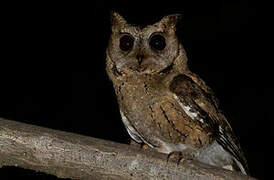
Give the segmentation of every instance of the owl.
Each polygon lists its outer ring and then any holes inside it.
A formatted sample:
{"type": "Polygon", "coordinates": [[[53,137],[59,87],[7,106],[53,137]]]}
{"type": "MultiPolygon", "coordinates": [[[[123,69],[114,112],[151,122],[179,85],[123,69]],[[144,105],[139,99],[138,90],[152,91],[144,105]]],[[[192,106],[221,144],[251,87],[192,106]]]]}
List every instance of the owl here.
{"type": "Polygon", "coordinates": [[[211,90],[200,77],[190,71],[188,67],[186,53],[176,34],[176,25],[180,19],[181,14],[175,14],[166,16],[154,24],[143,27],[127,23],[123,17],[114,11],[112,14],[112,32],[106,52],[106,67],[107,73],[114,87],[120,110],[121,118],[130,136],[135,142],[146,145],[162,153],[171,154],[175,152],[181,152],[184,154],[191,154],[192,158],[201,162],[215,166],[248,174],[248,169],[247,162],[238,140],[234,134],[230,125],[223,113],[219,108],[218,102],[211,90]]]}

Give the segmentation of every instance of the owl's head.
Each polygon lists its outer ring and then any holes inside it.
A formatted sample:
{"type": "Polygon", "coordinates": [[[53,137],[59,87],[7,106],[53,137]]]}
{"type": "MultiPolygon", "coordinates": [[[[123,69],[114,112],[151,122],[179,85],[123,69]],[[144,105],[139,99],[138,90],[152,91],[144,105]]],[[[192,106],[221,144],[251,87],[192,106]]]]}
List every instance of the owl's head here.
{"type": "Polygon", "coordinates": [[[128,23],[122,16],[115,12],[112,15],[112,32],[107,52],[108,61],[115,66],[115,70],[120,74],[126,75],[139,73],[140,74],[147,74],[160,73],[171,66],[173,66],[177,57],[181,54],[185,57],[185,52],[182,47],[175,33],[176,29],[176,25],[181,16],[180,14],[175,14],[163,17],[160,21],[154,24],[143,27],[133,25],[128,23]]]}

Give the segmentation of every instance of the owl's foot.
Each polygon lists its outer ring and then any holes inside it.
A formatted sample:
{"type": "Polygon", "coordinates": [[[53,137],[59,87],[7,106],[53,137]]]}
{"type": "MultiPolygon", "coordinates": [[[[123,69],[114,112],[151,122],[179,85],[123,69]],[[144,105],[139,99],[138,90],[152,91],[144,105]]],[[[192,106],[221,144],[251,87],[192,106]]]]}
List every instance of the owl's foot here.
{"type": "Polygon", "coordinates": [[[143,149],[149,149],[149,146],[145,144],[144,143],[140,144],[131,139],[130,140],[130,146],[140,147],[138,148],[143,149]]]}
{"type": "Polygon", "coordinates": [[[194,159],[194,157],[193,153],[191,153],[187,151],[176,151],[169,153],[167,157],[167,164],[169,161],[173,161],[173,162],[175,161],[177,165],[178,166],[181,161],[184,160],[190,160],[194,159]]]}
{"type": "Polygon", "coordinates": [[[134,146],[137,147],[138,145],[138,148],[141,144],[138,143],[131,139],[130,140],[130,144],[129,142],[130,146],[134,146]]]}
{"type": "Polygon", "coordinates": [[[174,161],[177,163],[177,167],[178,166],[180,162],[183,158],[183,153],[180,151],[175,151],[170,153],[169,153],[167,157],[167,163],[170,161],[174,161]]]}

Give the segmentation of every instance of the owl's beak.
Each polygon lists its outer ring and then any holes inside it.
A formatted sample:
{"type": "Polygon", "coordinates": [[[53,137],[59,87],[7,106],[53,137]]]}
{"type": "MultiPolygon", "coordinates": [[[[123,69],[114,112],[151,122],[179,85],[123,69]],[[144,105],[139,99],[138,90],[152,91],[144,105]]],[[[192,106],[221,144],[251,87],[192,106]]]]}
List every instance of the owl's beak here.
{"type": "Polygon", "coordinates": [[[141,65],[142,62],[144,58],[144,55],[142,54],[137,54],[136,57],[137,60],[139,65],[141,65]]]}

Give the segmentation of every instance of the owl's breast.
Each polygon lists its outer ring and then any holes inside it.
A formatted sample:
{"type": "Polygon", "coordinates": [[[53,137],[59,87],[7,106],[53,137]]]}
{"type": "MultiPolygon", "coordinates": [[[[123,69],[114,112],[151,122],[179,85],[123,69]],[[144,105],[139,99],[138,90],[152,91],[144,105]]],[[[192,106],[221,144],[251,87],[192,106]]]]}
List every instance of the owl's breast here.
{"type": "Polygon", "coordinates": [[[137,85],[124,83],[115,88],[120,108],[129,123],[124,123],[126,127],[131,125],[130,129],[135,129],[142,138],[154,146],[159,147],[159,151],[168,153],[178,146],[183,148],[185,144],[194,147],[201,146],[207,142],[207,136],[195,122],[184,112],[170,91],[163,86],[159,85],[155,86],[147,83],[142,83],[138,82],[137,85]],[[198,128],[192,128],[196,126],[198,128]],[[200,139],[194,139],[198,137],[200,139]]]}

